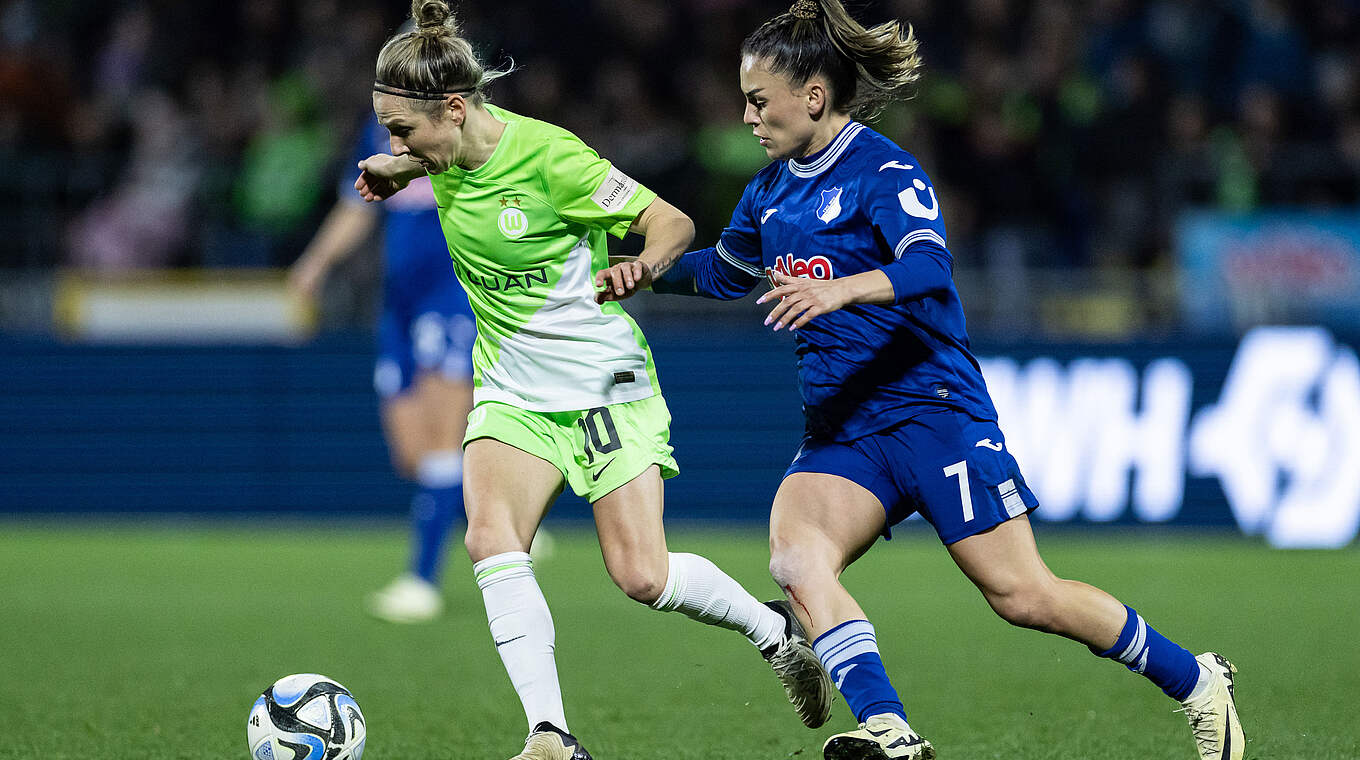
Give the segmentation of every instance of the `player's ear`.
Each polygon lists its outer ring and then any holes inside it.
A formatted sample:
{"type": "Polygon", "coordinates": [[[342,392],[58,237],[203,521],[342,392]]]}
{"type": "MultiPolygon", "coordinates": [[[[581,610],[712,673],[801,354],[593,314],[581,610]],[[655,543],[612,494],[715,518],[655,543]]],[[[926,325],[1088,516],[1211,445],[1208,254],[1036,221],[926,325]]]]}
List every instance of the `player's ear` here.
{"type": "Polygon", "coordinates": [[[828,92],[825,83],[815,78],[808,82],[804,89],[804,98],[809,115],[814,121],[820,119],[827,112],[828,98],[828,92]]]}
{"type": "Polygon", "coordinates": [[[465,121],[467,110],[467,102],[461,94],[453,94],[445,98],[443,115],[452,119],[454,126],[461,127],[465,121]]]}

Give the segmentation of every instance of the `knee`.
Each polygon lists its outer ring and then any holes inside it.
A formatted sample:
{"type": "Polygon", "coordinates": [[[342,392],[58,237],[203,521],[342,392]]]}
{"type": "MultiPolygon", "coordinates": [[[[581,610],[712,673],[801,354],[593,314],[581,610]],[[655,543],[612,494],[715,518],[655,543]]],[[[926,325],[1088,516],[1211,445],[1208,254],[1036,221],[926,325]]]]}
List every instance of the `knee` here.
{"type": "Polygon", "coordinates": [[[490,532],[484,528],[470,523],[467,527],[464,540],[464,547],[471,560],[475,563],[499,553],[494,548],[495,544],[491,539],[490,532]]]}
{"type": "Polygon", "coordinates": [[[837,574],[826,559],[792,536],[771,534],[769,571],[774,581],[783,589],[799,589],[820,581],[835,580],[837,574]]]}
{"type": "Polygon", "coordinates": [[[469,521],[464,540],[464,546],[470,558],[474,563],[495,555],[510,552],[529,552],[529,545],[518,538],[509,526],[502,526],[473,521],[469,521]]]}
{"type": "Polygon", "coordinates": [[[776,551],[772,548],[769,566],[769,572],[772,578],[780,588],[785,589],[797,587],[802,585],[804,571],[788,552],[776,551]]]}
{"type": "Polygon", "coordinates": [[[666,585],[667,574],[664,568],[660,570],[644,567],[639,563],[630,563],[626,566],[609,570],[611,579],[629,598],[646,605],[651,605],[659,599],[666,585]]]}
{"type": "Polygon", "coordinates": [[[1057,597],[1051,588],[1041,584],[1033,584],[1001,590],[992,590],[985,593],[988,603],[998,615],[1012,625],[1025,628],[1043,631],[1052,631],[1057,629],[1058,608],[1057,597]]]}

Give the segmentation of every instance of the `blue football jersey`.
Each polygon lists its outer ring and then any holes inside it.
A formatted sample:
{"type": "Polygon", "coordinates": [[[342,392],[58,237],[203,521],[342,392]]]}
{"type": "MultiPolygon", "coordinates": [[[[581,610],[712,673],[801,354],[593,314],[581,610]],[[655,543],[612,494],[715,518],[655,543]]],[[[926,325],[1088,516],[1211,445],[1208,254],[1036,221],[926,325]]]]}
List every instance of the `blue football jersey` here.
{"type": "Polygon", "coordinates": [[[809,434],[844,442],[897,425],[923,411],[943,406],[960,410],[980,420],[997,419],[976,358],[970,352],[962,306],[952,279],[952,264],[936,192],[916,159],[884,136],[852,120],[826,148],[807,159],[774,161],[750,181],[716,247],[687,254],[653,286],[656,291],[734,298],[746,295],[773,270],[793,276],[828,280],[881,269],[894,284],[895,303],[878,305],[851,305],[813,319],[795,333],[799,382],[809,434]]]}
{"type": "MultiPolygon", "coordinates": [[[[390,306],[415,301],[427,290],[455,280],[451,259],[439,221],[438,212],[429,178],[421,175],[404,189],[375,206],[383,216],[385,302],[390,306]]],[[[359,161],[377,153],[391,153],[388,131],[370,114],[357,145],[351,167],[356,166],[359,161]]],[[[362,202],[353,186],[354,174],[348,171],[340,186],[341,196],[362,202]]]]}

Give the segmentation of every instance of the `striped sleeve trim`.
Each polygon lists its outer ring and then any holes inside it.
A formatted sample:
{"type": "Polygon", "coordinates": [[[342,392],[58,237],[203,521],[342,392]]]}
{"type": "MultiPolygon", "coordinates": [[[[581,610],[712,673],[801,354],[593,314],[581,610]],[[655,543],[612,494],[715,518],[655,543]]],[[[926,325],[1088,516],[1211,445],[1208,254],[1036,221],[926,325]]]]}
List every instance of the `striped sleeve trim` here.
{"type": "Polygon", "coordinates": [[[754,277],[759,278],[764,276],[763,271],[751,263],[740,260],[727,251],[720,241],[716,244],[716,251],[721,258],[730,265],[754,277]]]}
{"type": "Polygon", "coordinates": [[[900,259],[909,247],[915,243],[925,241],[934,242],[943,248],[947,247],[944,238],[934,231],[929,229],[921,229],[912,232],[903,237],[894,250],[895,258],[900,259]]]}

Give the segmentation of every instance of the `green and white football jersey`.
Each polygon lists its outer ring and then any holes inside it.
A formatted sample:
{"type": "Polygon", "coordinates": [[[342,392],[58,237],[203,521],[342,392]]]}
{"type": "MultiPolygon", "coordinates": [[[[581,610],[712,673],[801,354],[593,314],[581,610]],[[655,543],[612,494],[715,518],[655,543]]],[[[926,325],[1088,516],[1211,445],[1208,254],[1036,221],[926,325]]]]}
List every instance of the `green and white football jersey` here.
{"type": "Polygon", "coordinates": [[[457,273],[477,319],[478,334],[473,351],[475,402],[497,401],[533,411],[550,412],[587,409],[650,397],[659,391],[649,347],[636,324],[617,303],[595,304],[594,274],[608,265],[606,233],[623,238],[634,220],[657,196],[618,170],[567,130],[487,105],[493,116],[508,125],[488,162],[471,172],[455,167],[431,177],[443,229],[457,273]]]}

